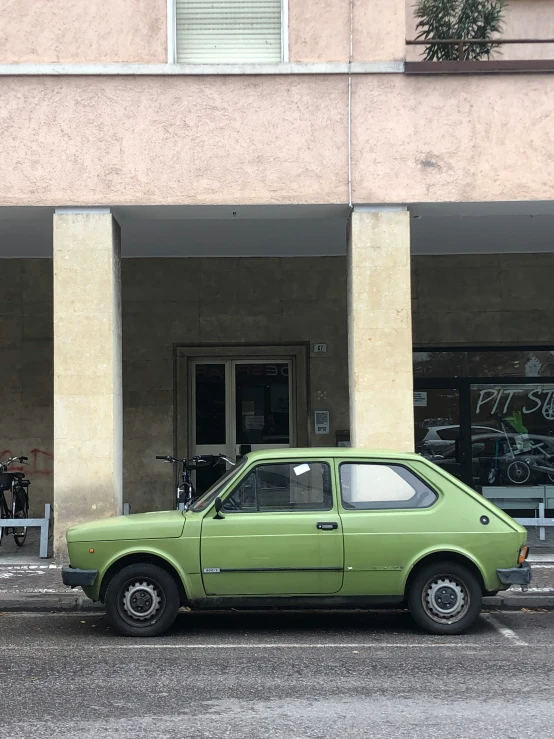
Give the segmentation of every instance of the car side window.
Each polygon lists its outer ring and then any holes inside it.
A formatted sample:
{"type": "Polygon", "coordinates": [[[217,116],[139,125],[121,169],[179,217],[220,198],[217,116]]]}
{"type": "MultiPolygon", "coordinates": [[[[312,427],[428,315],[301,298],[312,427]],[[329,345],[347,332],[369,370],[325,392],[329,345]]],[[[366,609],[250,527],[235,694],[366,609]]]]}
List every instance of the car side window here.
{"type": "Polygon", "coordinates": [[[307,511],[326,511],[332,509],[333,505],[330,467],[327,463],[311,461],[260,465],[250,472],[225,501],[222,510],[226,513],[233,513],[307,511]]]}
{"type": "Polygon", "coordinates": [[[437,499],[437,494],[410,470],[400,465],[377,463],[342,463],[339,468],[340,478],[341,496],[343,508],[359,510],[414,509],[429,508],[437,499]]]}

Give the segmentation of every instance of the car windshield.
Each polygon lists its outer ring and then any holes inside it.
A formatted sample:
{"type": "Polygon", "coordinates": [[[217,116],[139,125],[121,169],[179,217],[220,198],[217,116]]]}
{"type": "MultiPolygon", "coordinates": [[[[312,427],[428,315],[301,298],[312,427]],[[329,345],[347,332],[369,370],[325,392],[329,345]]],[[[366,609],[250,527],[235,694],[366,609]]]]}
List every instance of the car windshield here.
{"type": "Polygon", "coordinates": [[[232,467],[220,478],[204,493],[195,501],[190,505],[188,510],[195,512],[200,512],[206,509],[216,498],[232,476],[240,472],[245,465],[248,458],[244,457],[235,467],[232,467]]]}

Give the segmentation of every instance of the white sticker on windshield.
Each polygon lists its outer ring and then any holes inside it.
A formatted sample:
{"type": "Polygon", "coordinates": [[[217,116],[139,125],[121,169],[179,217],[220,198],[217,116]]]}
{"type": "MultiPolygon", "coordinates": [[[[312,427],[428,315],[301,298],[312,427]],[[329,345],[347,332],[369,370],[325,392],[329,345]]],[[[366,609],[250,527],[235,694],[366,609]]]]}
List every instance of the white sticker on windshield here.
{"type": "Polygon", "coordinates": [[[310,471],[310,467],[308,464],[304,463],[296,467],[294,467],[294,473],[298,476],[310,471]]]}

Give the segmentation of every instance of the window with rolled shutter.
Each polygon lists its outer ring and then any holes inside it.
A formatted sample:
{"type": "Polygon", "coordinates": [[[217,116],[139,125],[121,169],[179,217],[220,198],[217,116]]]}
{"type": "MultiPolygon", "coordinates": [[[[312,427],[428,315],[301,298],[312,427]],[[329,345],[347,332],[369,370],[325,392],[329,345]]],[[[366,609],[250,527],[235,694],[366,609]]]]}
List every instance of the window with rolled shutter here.
{"type": "Polygon", "coordinates": [[[282,52],[281,17],[282,0],[176,0],[176,47],[178,63],[277,63],[281,61],[282,52]]]}

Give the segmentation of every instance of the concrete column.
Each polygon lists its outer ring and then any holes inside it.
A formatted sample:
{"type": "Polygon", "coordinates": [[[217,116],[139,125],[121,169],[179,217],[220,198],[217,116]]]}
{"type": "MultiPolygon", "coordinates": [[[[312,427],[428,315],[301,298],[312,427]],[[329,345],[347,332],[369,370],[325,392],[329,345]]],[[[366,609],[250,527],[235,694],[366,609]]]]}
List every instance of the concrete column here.
{"type": "Polygon", "coordinates": [[[384,210],[361,208],[352,213],[349,231],[348,264],[349,378],[351,446],[383,450],[414,451],[413,391],[409,214],[406,209],[392,208],[384,210]]]}
{"type": "Polygon", "coordinates": [[[120,228],[107,208],[57,209],[54,218],[53,250],[54,282],[54,553],[57,560],[66,557],[65,531],[69,526],[83,521],[120,514],[122,509],[122,406],[120,228]]]}

